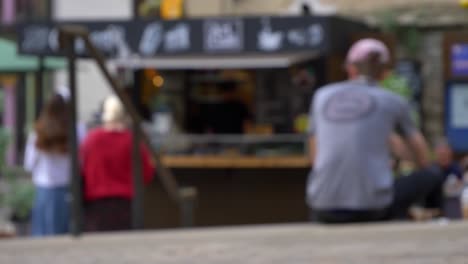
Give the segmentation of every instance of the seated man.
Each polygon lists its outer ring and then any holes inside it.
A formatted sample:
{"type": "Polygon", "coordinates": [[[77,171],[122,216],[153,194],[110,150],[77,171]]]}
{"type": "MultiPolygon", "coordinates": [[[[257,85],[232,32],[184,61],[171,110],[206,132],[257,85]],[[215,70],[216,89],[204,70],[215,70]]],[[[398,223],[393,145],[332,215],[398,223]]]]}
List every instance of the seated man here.
{"type": "Polygon", "coordinates": [[[439,140],[436,145],[434,150],[435,152],[435,162],[433,165],[436,169],[440,171],[444,177],[444,180],[448,180],[451,177],[455,177],[459,180],[462,180],[462,169],[460,165],[453,159],[453,152],[450,146],[446,140],[439,140]]]}
{"type": "Polygon", "coordinates": [[[411,205],[422,200],[427,208],[441,208],[441,178],[429,169],[428,149],[425,139],[412,122],[408,103],[400,97],[379,87],[378,82],[384,75],[389,59],[389,51],[382,42],[372,39],[365,39],[354,44],[348,53],[346,67],[350,81],[325,86],[317,91],[311,104],[310,119],[310,150],[313,168],[309,177],[307,189],[307,201],[314,219],[319,222],[334,223],[377,221],[406,216],[411,205]],[[415,161],[420,170],[416,173],[394,180],[390,162],[390,141],[395,127],[399,127],[410,149],[414,153],[415,161]]]}

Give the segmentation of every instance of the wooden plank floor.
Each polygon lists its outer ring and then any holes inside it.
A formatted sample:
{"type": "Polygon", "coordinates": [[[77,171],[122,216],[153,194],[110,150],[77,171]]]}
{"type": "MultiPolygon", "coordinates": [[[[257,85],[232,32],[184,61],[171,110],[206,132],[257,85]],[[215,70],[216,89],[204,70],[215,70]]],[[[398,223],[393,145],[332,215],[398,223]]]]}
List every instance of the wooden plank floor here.
{"type": "Polygon", "coordinates": [[[137,233],[128,233],[104,235],[88,235],[78,239],[64,237],[48,239],[10,240],[0,241],[0,263],[9,264],[19,263],[78,264],[169,263],[219,263],[223,264],[246,263],[320,263],[328,264],[341,263],[364,264],[368,263],[389,264],[434,264],[439,263],[464,264],[468,263],[468,223],[448,223],[435,222],[426,224],[392,224],[357,226],[320,226],[304,224],[294,225],[260,226],[207,229],[199,229],[137,233]]]}

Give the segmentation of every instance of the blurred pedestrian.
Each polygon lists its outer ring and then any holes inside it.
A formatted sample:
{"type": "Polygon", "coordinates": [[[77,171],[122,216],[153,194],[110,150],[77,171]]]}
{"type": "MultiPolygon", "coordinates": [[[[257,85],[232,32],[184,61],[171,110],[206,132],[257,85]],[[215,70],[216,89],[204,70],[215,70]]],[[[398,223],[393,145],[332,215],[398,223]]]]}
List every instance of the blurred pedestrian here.
{"type": "Polygon", "coordinates": [[[449,178],[453,178],[457,180],[462,180],[463,174],[462,168],[459,163],[455,161],[453,155],[453,151],[446,139],[440,139],[436,144],[434,149],[435,155],[435,160],[434,165],[440,172],[444,176],[444,180],[448,180],[449,178]]]}
{"type": "Polygon", "coordinates": [[[62,96],[57,94],[52,97],[45,105],[34,127],[34,132],[29,135],[26,147],[24,165],[26,169],[32,173],[35,190],[35,199],[32,214],[32,235],[39,236],[62,234],[68,232],[69,216],[69,204],[68,191],[70,179],[69,137],[68,135],[69,121],[68,117],[69,109],[69,105],[62,96]]]}
{"type": "Polygon", "coordinates": [[[442,138],[437,141],[434,148],[435,159],[432,165],[434,171],[440,174],[444,182],[443,188],[444,192],[444,216],[454,219],[460,218],[460,198],[463,188],[463,171],[461,165],[453,158],[453,150],[446,139],[442,138]]]}
{"type": "MultiPolygon", "coordinates": [[[[83,140],[87,132],[87,128],[84,122],[79,121],[78,120],[76,124],[77,138],[79,145],[83,140]]],[[[70,98],[70,91],[68,87],[63,85],[61,86],[57,86],[55,90],[56,94],[60,95],[66,102],[69,102],[70,98]]]]}
{"type": "Polygon", "coordinates": [[[332,223],[362,222],[386,220],[398,216],[407,216],[410,206],[421,200],[427,208],[441,208],[441,178],[429,170],[428,148],[425,140],[412,121],[408,103],[398,95],[380,88],[377,82],[385,76],[386,66],[390,61],[389,51],[383,42],[373,39],[363,39],[354,44],[349,51],[346,62],[346,68],[350,80],[326,86],[316,92],[311,106],[310,117],[310,150],[313,167],[307,186],[307,199],[313,219],[321,222],[332,223]],[[420,171],[404,177],[400,177],[394,181],[390,159],[390,147],[392,136],[395,132],[396,127],[408,143],[408,147],[415,155],[415,162],[420,171]]]}
{"type": "MultiPolygon", "coordinates": [[[[131,229],[131,201],[133,197],[132,156],[132,145],[134,144],[131,131],[128,127],[128,119],[121,102],[117,97],[111,96],[104,101],[102,116],[102,126],[89,132],[81,147],[80,153],[82,164],[82,173],[84,184],[85,216],[85,230],[90,231],[114,231],[131,229]]],[[[142,170],[145,183],[149,183],[154,175],[155,169],[148,150],[141,146],[142,170]]]]}

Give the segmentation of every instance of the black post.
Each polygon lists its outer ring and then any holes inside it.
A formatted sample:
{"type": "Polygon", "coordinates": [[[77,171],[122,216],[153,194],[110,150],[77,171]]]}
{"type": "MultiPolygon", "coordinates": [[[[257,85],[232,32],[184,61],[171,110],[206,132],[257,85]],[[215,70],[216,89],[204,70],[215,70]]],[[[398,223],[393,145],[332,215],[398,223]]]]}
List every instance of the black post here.
{"type": "Polygon", "coordinates": [[[47,14],[46,21],[52,21],[55,14],[55,1],[51,0],[47,0],[47,14]]]}
{"type": "Polygon", "coordinates": [[[15,138],[16,142],[15,147],[16,145],[16,154],[15,161],[17,162],[21,161],[24,156],[22,150],[24,150],[25,140],[24,127],[25,129],[26,111],[25,113],[26,105],[26,86],[25,88],[26,83],[25,79],[27,74],[24,73],[20,75],[20,82],[16,84],[16,119],[15,126],[16,136],[15,138]]]}
{"type": "Polygon", "coordinates": [[[72,206],[71,231],[73,236],[79,236],[82,231],[82,209],[81,178],[79,172],[78,147],[76,126],[77,122],[77,104],[76,87],[77,83],[76,78],[76,56],[74,48],[75,37],[67,34],[63,36],[62,35],[68,60],[69,87],[70,91],[70,111],[69,115],[70,119],[69,133],[70,143],[71,169],[72,181],[71,185],[72,197],[72,206]]]}
{"type": "Polygon", "coordinates": [[[133,0],[132,3],[132,12],[133,20],[136,20],[140,18],[139,15],[139,10],[138,12],[139,7],[138,6],[140,1],[136,0],[133,0]]]}
{"type": "Polygon", "coordinates": [[[36,79],[35,77],[36,82],[35,103],[35,114],[36,120],[39,116],[42,108],[44,96],[44,90],[43,92],[44,82],[44,68],[45,70],[44,62],[44,58],[43,56],[39,56],[39,64],[38,69],[36,73],[36,79]]]}
{"type": "MultiPolygon", "coordinates": [[[[132,122],[133,136],[132,160],[133,178],[133,186],[134,196],[132,202],[132,225],[133,229],[142,229],[144,225],[144,205],[143,207],[144,199],[144,190],[143,186],[141,154],[140,149],[142,140],[141,137],[141,133],[139,128],[140,124],[136,120],[132,122]]],[[[134,71],[134,83],[133,87],[129,87],[130,91],[126,91],[131,97],[133,104],[137,110],[137,112],[140,112],[139,108],[140,102],[140,77],[141,71],[134,71]]]]}
{"type": "Polygon", "coordinates": [[[135,230],[143,228],[144,211],[143,204],[144,200],[143,187],[142,168],[141,149],[141,137],[140,132],[138,128],[139,124],[136,122],[132,122],[133,136],[132,158],[133,178],[133,191],[134,193],[132,201],[132,226],[135,230]]]}

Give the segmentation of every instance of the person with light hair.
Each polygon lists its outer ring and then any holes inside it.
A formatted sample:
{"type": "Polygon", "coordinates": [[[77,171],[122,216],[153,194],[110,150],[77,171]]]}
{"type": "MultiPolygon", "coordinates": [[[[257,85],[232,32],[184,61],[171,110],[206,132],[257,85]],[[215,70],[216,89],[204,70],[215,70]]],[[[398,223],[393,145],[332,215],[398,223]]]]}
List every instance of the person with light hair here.
{"type": "MultiPolygon", "coordinates": [[[[133,142],[132,131],[128,128],[129,120],[122,104],[118,97],[110,96],[104,102],[102,116],[102,126],[90,131],[83,143],[80,150],[80,156],[82,164],[82,171],[85,207],[85,231],[114,231],[131,229],[131,201],[133,197],[132,156],[132,144],[142,144],[133,142]]],[[[141,145],[142,169],[145,184],[151,182],[156,171],[148,149],[141,145]]]]}
{"type": "Polygon", "coordinates": [[[349,77],[348,81],[328,85],[319,89],[315,94],[311,105],[309,117],[310,153],[313,166],[307,185],[307,200],[313,220],[328,223],[340,223],[378,221],[407,216],[412,205],[419,201],[424,201],[425,208],[441,208],[441,180],[439,175],[429,170],[428,146],[425,139],[411,119],[409,104],[401,97],[380,87],[378,83],[385,75],[390,59],[389,49],[381,41],[374,39],[364,39],[353,44],[346,57],[346,69],[349,77]],[[397,127],[408,148],[414,155],[414,162],[420,170],[408,176],[394,180],[391,165],[391,147],[397,127]]]}

